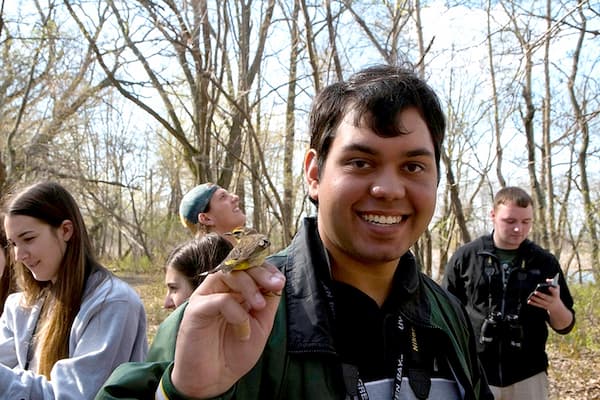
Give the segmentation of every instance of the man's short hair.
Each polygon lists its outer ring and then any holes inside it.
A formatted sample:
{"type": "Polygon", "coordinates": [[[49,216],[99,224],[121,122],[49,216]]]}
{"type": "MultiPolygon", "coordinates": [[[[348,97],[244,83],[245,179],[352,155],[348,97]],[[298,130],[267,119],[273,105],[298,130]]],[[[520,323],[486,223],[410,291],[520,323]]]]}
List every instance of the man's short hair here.
{"type": "Polygon", "coordinates": [[[433,89],[408,66],[377,65],[367,68],[356,73],[347,80],[327,86],[316,97],[311,108],[309,128],[310,134],[310,148],[317,151],[317,159],[320,175],[337,130],[343,118],[351,112],[355,113],[355,126],[365,125],[381,137],[394,137],[405,133],[398,126],[398,114],[410,107],[416,108],[428,127],[433,142],[437,169],[439,178],[439,163],[442,144],[445,132],[445,117],[438,98],[433,89]]]}
{"type": "Polygon", "coordinates": [[[510,203],[517,205],[519,207],[525,208],[529,206],[533,206],[533,201],[530,195],[524,190],[518,187],[505,187],[498,191],[494,197],[493,207],[495,211],[499,205],[510,203]]]}

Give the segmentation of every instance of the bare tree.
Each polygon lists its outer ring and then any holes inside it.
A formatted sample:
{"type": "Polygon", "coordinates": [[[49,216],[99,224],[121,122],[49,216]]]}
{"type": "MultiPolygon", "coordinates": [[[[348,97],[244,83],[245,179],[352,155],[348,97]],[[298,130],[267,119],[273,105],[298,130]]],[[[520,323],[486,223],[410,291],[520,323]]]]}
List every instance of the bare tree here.
{"type": "Polygon", "coordinates": [[[492,93],[491,98],[493,109],[493,124],[496,148],[496,174],[500,187],[506,187],[506,182],[502,172],[503,154],[503,150],[501,142],[501,129],[499,103],[499,96],[497,88],[495,65],[493,50],[493,36],[491,28],[491,1],[488,1],[487,8],[487,42],[490,77],[490,81],[492,86],[492,93]]]}
{"type": "Polygon", "coordinates": [[[272,234],[279,247],[288,243],[301,217],[311,211],[303,193],[299,153],[307,144],[305,124],[312,96],[324,86],[367,64],[412,62],[439,94],[447,114],[447,136],[441,158],[440,206],[429,230],[414,250],[427,273],[435,273],[435,260],[442,266],[455,248],[486,229],[492,193],[506,184],[528,186],[537,204],[534,238],[570,263],[598,265],[597,230],[598,142],[593,133],[599,118],[597,71],[597,27],[590,23],[599,13],[591,2],[462,2],[461,22],[468,12],[487,24],[454,24],[447,33],[437,27],[455,14],[452,4],[431,6],[427,0],[402,1],[329,0],[323,3],[306,1],[116,0],[81,2],[51,0],[44,4],[32,0],[9,18],[0,18],[0,118],[0,189],[4,194],[12,184],[47,177],[69,181],[84,204],[97,246],[104,257],[155,259],[169,244],[159,239],[179,240],[186,235],[175,219],[182,193],[198,182],[213,181],[239,194],[253,226],[272,234]],[[432,22],[432,12],[442,9],[442,18],[432,22]]]}
{"type": "Polygon", "coordinates": [[[579,22],[579,35],[576,46],[573,53],[573,59],[571,71],[568,81],[568,90],[573,112],[575,117],[575,121],[581,133],[580,140],[580,146],[577,158],[577,163],[579,167],[580,183],[580,189],[583,200],[585,223],[590,239],[590,243],[591,253],[590,262],[596,282],[600,281],[600,247],[598,244],[598,235],[597,231],[598,221],[597,217],[598,211],[594,204],[598,202],[592,198],[590,185],[588,179],[588,170],[587,166],[590,140],[590,129],[588,120],[591,116],[587,114],[586,107],[586,102],[581,104],[575,91],[578,74],[579,62],[583,44],[583,40],[586,34],[587,18],[580,5],[578,8],[579,22]]]}
{"type": "Polygon", "coordinates": [[[301,5],[299,1],[294,1],[293,9],[289,21],[289,26],[291,37],[289,64],[288,92],[285,113],[286,117],[283,162],[283,198],[282,219],[283,235],[287,245],[291,240],[295,231],[293,221],[293,209],[295,201],[296,186],[293,172],[294,168],[296,127],[295,121],[296,95],[299,59],[301,48],[301,32],[298,21],[299,21],[301,5]]]}
{"type": "MultiPolygon", "coordinates": [[[[165,131],[176,139],[180,146],[195,183],[212,181],[239,193],[244,202],[247,181],[254,204],[260,210],[261,196],[273,194],[272,188],[265,192],[256,183],[269,173],[265,163],[257,162],[255,148],[261,143],[252,137],[260,131],[253,125],[258,119],[254,118],[260,99],[251,100],[251,93],[261,87],[255,82],[259,74],[275,6],[274,0],[265,3],[228,1],[209,7],[208,0],[180,4],[167,0],[159,2],[139,1],[135,3],[111,0],[106,2],[108,8],[97,13],[115,21],[120,39],[110,49],[90,35],[90,28],[99,17],[84,20],[82,8],[65,1],[67,9],[95,53],[99,63],[110,82],[121,94],[158,122],[165,131]],[[122,54],[127,49],[136,58],[128,59],[111,55],[122,54]],[[153,107],[152,92],[161,100],[161,108],[153,107]],[[168,60],[176,60],[177,64],[166,68],[161,66],[168,60]],[[147,23],[142,25],[134,21],[143,18],[147,23]],[[132,66],[138,66],[134,73],[132,66]]],[[[255,219],[256,228],[260,229],[263,222],[255,219]]],[[[272,205],[280,206],[276,200],[272,205]]]]}
{"type": "Polygon", "coordinates": [[[2,66],[0,90],[0,112],[3,122],[3,141],[0,153],[0,191],[4,192],[18,182],[48,175],[45,167],[51,162],[56,140],[69,128],[71,120],[76,120],[80,110],[91,105],[108,86],[108,81],[95,79],[91,66],[95,60],[89,49],[79,47],[65,39],[67,33],[59,29],[60,16],[53,1],[46,8],[36,7],[35,12],[9,24],[3,20],[0,62],[2,66]],[[25,18],[34,24],[35,29],[26,29],[25,18]],[[73,60],[66,55],[71,53],[82,54],[73,60]]]}

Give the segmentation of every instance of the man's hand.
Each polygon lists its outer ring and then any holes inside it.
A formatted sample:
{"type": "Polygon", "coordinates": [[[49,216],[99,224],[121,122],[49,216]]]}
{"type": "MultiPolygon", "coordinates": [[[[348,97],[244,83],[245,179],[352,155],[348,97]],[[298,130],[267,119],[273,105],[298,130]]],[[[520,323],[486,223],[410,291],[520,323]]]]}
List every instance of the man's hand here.
{"type": "Polygon", "coordinates": [[[274,319],[280,299],[279,294],[284,287],[285,281],[284,275],[269,263],[260,267],[228,273],[221,272],[209,275],[191,296],[180,326],[176,344],[175,361],[171,377],[172,382],[179,392],[187,396],[201,398],[217,396],[225,392],[255,365],[263,351],[272,328],[274,319]]]}
{"type": "MultiPolygon", "coordinates": [[[[570,310],[566,308],[560,297],[560,286],[556,285],[549,285],[547,294],[536,290],[528,299],[527,304],[544,309],[548,312],[550,325],[556,330],[561,330],[567,327],[571,324],[573,316],[570,310]]],[[[551,284],[553,279],[547,279],[547,283],[551,284]]]]}

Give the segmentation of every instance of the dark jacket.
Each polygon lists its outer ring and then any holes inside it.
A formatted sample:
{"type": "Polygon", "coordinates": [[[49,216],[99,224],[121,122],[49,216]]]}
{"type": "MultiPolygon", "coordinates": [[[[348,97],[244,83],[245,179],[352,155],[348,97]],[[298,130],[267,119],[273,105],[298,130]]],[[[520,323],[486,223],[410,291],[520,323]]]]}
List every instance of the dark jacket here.
{"type": "MultiPolygon", "coordinates": [[[[287,280],[272,331],[263,354],[254,368],[220,398],[261,399],[345,399],[346,392],[341,365],[331,333],[332,322],[328,300],[324,293],[318,271],[327,270],[327,257],[317,232],[315,218],[307,218],[290,246],[281,253],[271,256],[269,260],[285,273],[287,280]]],[[[406,320],[419,327],[436,330],[446,338],[450,363],[460,385],[465,393],[464,399],[490,399],[491,395],[477,359],[474,339],[466,313],[460,304],[430,279],[420,273],[412,255],[408,254],[400,260],[404,285],[401,289],[405,300],[399,311],[406,320]]],[[[183,314],[183,306],[175,311],[160,327],[146,363],[130,363],[117,368],[96,399],[152,398],[159,382],[169,399],[183,399],[173,388],[170,379],[177,330],[183,314]]]]}
{"type": "MultiPolygon", "coordinates": [[[[506,289],[503,288],[502,268],[493,243],[492,235],[485,235],[459,248],[454,254],[446,267],[443,285],[464,304],[471,319],[477,338],[479,355],[487,375],[489,384],[502,387],[510,385],[547,370],[548,362],[545,346],[548,335],[547,322],[549,318],[545,310],[527,304],[527,299],[538,283],[546,282],[546,278],[551,278],[558,273],[561,299],[567,308],[573,312],[573,301],[557,259],[551,254],[529,240],[525,240],[520,246],[510,268],[505,274],[507,278],[506,289]],[[491,313],[496,313],[498,322],[487,336],[492,339],[490,343],[480,341],[482,325],[491,313]],[[515,321],[510,323],[511,316],[517,316],[515,321]]],[[[566,335],[573,327],[575,318],[568,328],[556,332],[566,335]]]]}

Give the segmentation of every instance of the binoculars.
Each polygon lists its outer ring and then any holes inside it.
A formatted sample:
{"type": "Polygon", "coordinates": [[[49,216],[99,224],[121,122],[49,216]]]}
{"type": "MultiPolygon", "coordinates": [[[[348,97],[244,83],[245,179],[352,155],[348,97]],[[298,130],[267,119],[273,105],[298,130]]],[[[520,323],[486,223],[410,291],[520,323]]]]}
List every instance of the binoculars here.
{"type": "Polygon", "coordinates": [[[484,321],[481,328],[480,337],[480,344],[490,344],[505,337],[512,348],[519,349],[522,347],[523,331],[518,315],[510,314],[505,316],[499,312],[491,312],[484,321]]]}

